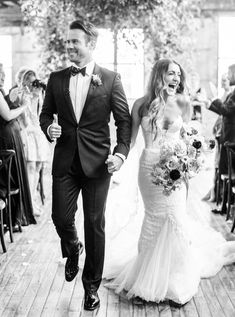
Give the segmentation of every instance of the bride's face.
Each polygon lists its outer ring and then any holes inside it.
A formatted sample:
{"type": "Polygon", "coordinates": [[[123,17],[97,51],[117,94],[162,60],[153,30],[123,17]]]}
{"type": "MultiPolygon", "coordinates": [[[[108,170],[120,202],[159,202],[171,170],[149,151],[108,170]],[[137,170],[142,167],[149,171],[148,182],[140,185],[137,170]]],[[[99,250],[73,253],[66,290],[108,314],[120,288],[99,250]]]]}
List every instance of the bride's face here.
{"type": "Polygon", "coordinates": [[[181,77],[181,73],[180,68],[177,64],[173,63],[170,63],[172,64],[169,64],[168,70],[163,79],[164,81],[164,89],[167,94],[167,95],[172,96],[176,94],[178,86],[179,86],[181,77]]]}

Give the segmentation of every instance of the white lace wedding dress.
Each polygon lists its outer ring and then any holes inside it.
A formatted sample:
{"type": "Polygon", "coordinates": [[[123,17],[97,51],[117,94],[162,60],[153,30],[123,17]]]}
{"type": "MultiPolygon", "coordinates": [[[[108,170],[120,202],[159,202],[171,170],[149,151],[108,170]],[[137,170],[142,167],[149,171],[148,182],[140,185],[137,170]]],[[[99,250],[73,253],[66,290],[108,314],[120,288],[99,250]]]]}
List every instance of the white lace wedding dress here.
{"type": "MultiPolygon", "coordinates": [[[[198,290],[200,279],[215,275],[225,265],[235,261],[235,242],[226,242],[222,235],[210,227],[197,222],[188,215],[186,209],[187,190],[185,185],[168,196],[163,195],[163,188],[152,183],[151,174],[152,166],[159,160],[159,143],[163,137],[165,141],[180,138],[180,133],[183,123],[180,116],[169,129],[154,140],[149,123],[149,119],[145,116],[142,120],[142,129],[145,142],[145,148],[142,153],[140,160],[138,182],[144,205],[145,212],[137,248],[129,246],[130,251],[124,255],[119,254],[119,261],[116,253],[116,259],[112,263],[109,251],[106,257],[109,261],[108,269],[106,264],[104,277],[109,280],[105,285],[119,293],[125,290],[128,298],[138,296],[147,301],[159,302],[168,299],[183,304],[190,300],[198,290]]],[[[126,241],[119,246],[124,249],[133,238],[127,235],[131,233],[126,232],[126,241]]],[[[112,241],[107,241],[108,250],[112,249],[112,241]]]]}

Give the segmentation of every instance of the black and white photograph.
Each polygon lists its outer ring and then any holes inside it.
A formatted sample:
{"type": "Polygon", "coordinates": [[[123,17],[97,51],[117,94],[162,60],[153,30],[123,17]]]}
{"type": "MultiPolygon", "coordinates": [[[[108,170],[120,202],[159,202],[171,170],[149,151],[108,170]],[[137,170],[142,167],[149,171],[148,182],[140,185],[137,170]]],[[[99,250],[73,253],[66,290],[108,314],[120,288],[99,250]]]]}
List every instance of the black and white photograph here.
{"type": "Polygon", "coordinates": [[[228,317],[235,317],[235,35],[235,0],[0,0],[0,317],[228,317]]]}

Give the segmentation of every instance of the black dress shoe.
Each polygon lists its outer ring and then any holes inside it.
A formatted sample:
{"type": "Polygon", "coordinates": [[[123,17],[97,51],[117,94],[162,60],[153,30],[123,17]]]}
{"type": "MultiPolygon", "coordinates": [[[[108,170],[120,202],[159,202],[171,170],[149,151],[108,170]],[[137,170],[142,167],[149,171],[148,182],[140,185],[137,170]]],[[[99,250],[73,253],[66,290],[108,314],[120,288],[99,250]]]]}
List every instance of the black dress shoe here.
{"type": "Polygon", "coordinates": [[[173,300],[169,300],[169,304],[171,307],[178,308],[179,309],[185,305],[186,304],[182,304],[172,301],[173,300]]]}
{"type": "Polygon", "coordinates": [[[82,243],[80,241],[79,243],[77,252],[72,255],[73,256],[68,257],[65,266],[65,277],[66,281],[71,282],[76,276],[79,270],[79,265],[78,267],[79,259],[80,254],[82,254],[84,248],[82,243]]]}
{"type": "Polygon", "coordinates": [[[139,306],[144,305],[145,301],[145,300],[140,297],[136,296],[138,297],[134,297],[132,301],[134,305],[141,305],[139,306]]]}
{"type": "Polygon", "coordinates": [[[85,292],[85,296],[84,307],[85,310],[92,311],[96,309],[100,306],[100,300],[98,295],[97,292],[85,292]]]}
{"type": "Polygon", "coordinates": [[[225,215],[227,213],[225,212],[220,209],[212,209],[211,212],[215,214],[225,215]]]}

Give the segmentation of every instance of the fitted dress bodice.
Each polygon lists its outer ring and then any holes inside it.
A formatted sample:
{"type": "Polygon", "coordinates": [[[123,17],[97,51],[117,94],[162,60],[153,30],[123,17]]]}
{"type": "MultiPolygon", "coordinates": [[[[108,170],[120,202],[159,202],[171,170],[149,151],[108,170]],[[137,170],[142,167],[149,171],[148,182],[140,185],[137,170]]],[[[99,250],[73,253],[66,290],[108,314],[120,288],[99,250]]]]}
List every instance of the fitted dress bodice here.
{"type": "Polygon", "coordinates": [[[151,150],[155,152],[159,152],[161,143],[167,141],[167,140],[171,141],[174,139],[176,140],[180,138],[180,133],[183,126],[183,122],[181,117],[180,116],[170,125],[168,129],[164,129],[163,126],[163,120],[159,120],[158,127],[158,128],[153,129],[151,126],[150,118],[148,116],[144,116],[141,121],[142,132],[143,134],[145,145],[145,149],[151,150]]]}

